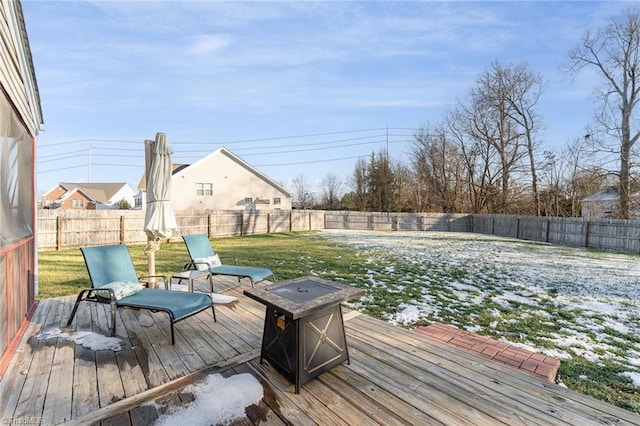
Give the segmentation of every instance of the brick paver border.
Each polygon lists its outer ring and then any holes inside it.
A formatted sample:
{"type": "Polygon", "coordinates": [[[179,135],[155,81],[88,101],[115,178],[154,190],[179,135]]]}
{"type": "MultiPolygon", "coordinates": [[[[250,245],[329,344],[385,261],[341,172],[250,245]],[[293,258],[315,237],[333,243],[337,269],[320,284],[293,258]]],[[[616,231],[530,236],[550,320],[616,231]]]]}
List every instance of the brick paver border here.
{"type": "Polygon", "coordinates": [[[542,377],[551,382],[555,381],[560,364],[558,359],[538,353],[532,352],[507,343],[473,333],[440,323],[434,323],[427,326],[420,326],[414,329],[416,332],[481,355],[511,367],[542,377]]]}

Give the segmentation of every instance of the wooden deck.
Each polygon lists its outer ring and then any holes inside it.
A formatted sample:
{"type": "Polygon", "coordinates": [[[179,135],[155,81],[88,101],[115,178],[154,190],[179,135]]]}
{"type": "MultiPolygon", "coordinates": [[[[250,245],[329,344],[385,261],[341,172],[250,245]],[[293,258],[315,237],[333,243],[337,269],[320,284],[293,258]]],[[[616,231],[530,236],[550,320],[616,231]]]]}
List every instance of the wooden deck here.
{"type": "MultiPolygon", "coordinates": [[[[238,420],[237,424],[381,425],[404,424],[506,424],[510,425],[533,424],[640,424],[640,416],[556,385],[545,380],[417,333],[399,328],[356,312],[345,312],[345,321],[351,364],[336,367],[304,385],[299,395],[294,394],[294,387],[267,363],[260,364],[259,355],[264,313],[264,306],[242,295],[243,286],[232,279],[217,279],[218,291],[237,296],[239,301],[231,305],[216,305],[218,322],[214,323],[210,310],[176,324],[176,345],[171,345],[168,323],[165,314],[123,309],[118,314],[118,336],[126,342],[124,349],[115,353],[110,350],[92,351],[67,340],[54,338],[44,340],[33,337],[45,330],[58,328],[65,323],[74,301],[72,297],[45,300],[40,303],[26,334],[0,384],[0,420],[5,424],[88,424],[149,425],[169,407],[186,404],[194,397],[180,390],[185,386],[197,382],[212,373],[220,373],[224,376],[249,372],[263,384],[264,397],[259,404],[248,408],[246,417],[238,420]]],[[[107,334],[106,306],[84,303],[74,323],[75,330],[107,334]]]]}

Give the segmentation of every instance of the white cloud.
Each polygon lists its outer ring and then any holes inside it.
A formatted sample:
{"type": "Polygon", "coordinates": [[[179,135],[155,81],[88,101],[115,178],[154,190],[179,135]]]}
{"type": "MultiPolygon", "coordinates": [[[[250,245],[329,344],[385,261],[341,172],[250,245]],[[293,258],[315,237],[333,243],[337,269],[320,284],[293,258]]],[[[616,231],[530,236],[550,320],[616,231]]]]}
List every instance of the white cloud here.
{"type": "Polygon", "coordinates": [[[232,44],[231,38],[225,35],[213,34],[207,35],[199,35],[191,37],[192,43],[188,50],[192,54],[198,56],[205,56],[223,49],[232,44]]]}

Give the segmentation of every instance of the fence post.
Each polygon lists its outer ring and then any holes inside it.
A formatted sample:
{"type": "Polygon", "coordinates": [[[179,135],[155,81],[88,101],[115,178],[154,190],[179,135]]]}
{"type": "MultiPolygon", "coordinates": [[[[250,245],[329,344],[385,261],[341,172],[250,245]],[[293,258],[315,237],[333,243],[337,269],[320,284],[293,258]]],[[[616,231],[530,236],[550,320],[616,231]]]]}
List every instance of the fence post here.
{"type": "Polygon", "coordinates": [[[583,225],[583,233],[584,245],[585,247],[589,247],[589,231],[590,221],[586,221],[583,225]]]}
{"type": "Polygon", "coordinates": [[[207,216],[207,234],[210,239],[213,235],[212,230],[212,222],[211,213],[208,213],[207,216]]]}
{"type": "Polygon", "coordinates": [[[547,219],[546,224],[545,238],[545,242],[549,243],[550,228],[551,220],[549,219],[547,219]]]}
{"type": "Polygon", "coordinates": [[[270,232],[270,213],[267,213],[267,234],[271,233],[270,232]]]}
{"type": "Polygon", "coordinates": [[[519,239],[520,237],[520,219],[518,218],[516,218],[516,239],[519,239]]]}
{"type": "Polygon", "coordinates": [[[293,230],[293,210],[292,208],[289,212],[289,232],[292,232],[293,230]]]}
{"type": "Polygon", "coordinates": [[[624,247],[624,251],[627,252],[628,252],[629,245],[630,229],[630,221],[628,220],[626,220],[625,227],[625,232],[624,247]]]}
{"type": "Polygon", "coordinates": [[[244,228],[244,212],[241,212],[240,215],[240,236],[244,235],[243,234],[244,228]]]}
{"type": "Polygon", "coordinates": [[[61,250],[62,244],[62,220],[61,216],[58,215],[56,218],[56,248],[57,250],[61,250]]]}
{"type": "Polygon", "coordinates": [[[125,244],[125,219],[124,215],[121,215],[120,218],[120,242],[121,244],[125,244]]]}
{"type": "Polygon", "coordinates": [[[309,230],[312,230],[312,215],[310,211],[308,214],[308,216],[309,230]]]}

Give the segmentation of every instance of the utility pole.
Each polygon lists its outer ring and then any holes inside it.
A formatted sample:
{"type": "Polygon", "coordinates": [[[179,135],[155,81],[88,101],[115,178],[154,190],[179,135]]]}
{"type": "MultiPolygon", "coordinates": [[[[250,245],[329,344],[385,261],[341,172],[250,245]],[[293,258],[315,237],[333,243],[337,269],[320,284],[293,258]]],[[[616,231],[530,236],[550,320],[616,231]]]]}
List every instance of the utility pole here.
{"type": "Polygon", "coordinates": [[[388,123],[386,123],[386,150],[387,158],[389,155],[389,130],[388,123]]]}

